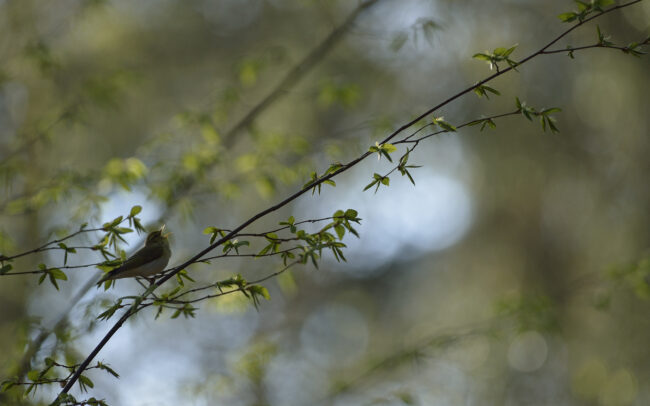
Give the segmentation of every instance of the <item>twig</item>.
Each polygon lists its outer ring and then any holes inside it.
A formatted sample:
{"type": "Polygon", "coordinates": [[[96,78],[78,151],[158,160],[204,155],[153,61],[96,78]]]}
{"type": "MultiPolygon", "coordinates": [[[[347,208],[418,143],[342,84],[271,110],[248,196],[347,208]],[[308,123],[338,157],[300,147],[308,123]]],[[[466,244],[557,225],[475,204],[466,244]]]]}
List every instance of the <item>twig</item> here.
{"type": "MultiPolygon", "coordinates": [[[[81,229],[69,235],[59,239],[53,240],[42,245],[38,247],[21,253],[12,255],[10,256],[0,255],[0,261],[4,261],[11,260],[22,257],[27,255],[49,250],[65,250],[64,248],[58,247],[48,247],[51,245],[60,243],[76,236],[83,233],[99,231],[107,231],[102,227],[100,228],[89,228],[81,229]]],[[[92,249],[91,247],[67,247],[70,248],[75,248],[92,249]]],[[[122,222],[128,220],[128,216],[127,218],[123,219],[122,222]]]]}

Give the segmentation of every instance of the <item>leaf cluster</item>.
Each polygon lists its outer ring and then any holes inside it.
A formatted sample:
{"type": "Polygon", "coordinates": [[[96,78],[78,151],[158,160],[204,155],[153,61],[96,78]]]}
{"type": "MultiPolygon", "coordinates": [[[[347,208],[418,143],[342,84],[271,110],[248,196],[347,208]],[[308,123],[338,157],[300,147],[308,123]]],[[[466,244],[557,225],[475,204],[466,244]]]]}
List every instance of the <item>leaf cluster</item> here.
{"type": "Polygon", "coordinates": [[[424,37],[430,47],[434,46],[435,33],[443,28],[441,26],[438,22],[431,18],[421,17],[416,20],[416,22],[411,25],[410,30],[401,30],[393,35],[390,45],[390,49],[394,52],[398,52],[406,43],[410,38],[417,47],[420,36],[424,37]]]}
{"type": "MultiPolygon", "coordinates": [[[[11,389],[18,386],[25,386],[26,388],[23,394],[25,396],[35,392],[37,388],[43,385],[51,385],[53,384],[64,385],[79,368],[80,364],[69,365],[63,364],[50,357],[45,357],[43,368],[30,370],[26,375],[28,381],[22,381],[17,377],[0,382],[0,393],[9,391],[11,389]]],[[[85,370],[98,369],[106,372],[116,378],[119,378],[119,374],[108,365],[98,361],[95,365],[87,367],[85,370]]],[[[82,392],[87,392],[89,388],[93,388],[95,383],[87,376],[83,374],[79,376],[78,384],[82,392]]],[[[103,401],[94,401],[87,400],[88,404],[104,405],[103,401]]]]}
{"type": "Polygon", "coordinates": [[[530,121],[532,121],[534,117],[539,117],[540,123],[544,132],[548,126],[551,132],[556,133],[560,130],[555,126],[556,119],[550,115],[561,111],[561,109],[556,107],[538,110],[534,108],[529,106],[524,102],[522,102],[517,96],[516,101],[516,105],[519,113],[521,113],[524,117],[530,121]]]}
{"type": "Polygon", "coordinates": [[[495,305],[497,315],[505,319],[514,322],[516,329],[520,332],[531,330],[543,332],[555,332],[559,327],[559,323],[555,308],[552,301],[548,296],[536,294],[527,294],[501,298],[495,305]]]}
{"type": "Polygon", "coordinates": [[[579,22],[583,22],[587,16],[595,12],[603,12],[605,7],[615,4],[614,0],[592,0],[589,2],[578,0],[573,0],[577,7],[576,11],[566,12],[557,16],[563,22],[572,22],[578,20],[579,22]]]}
{"type": "Polygon", "coordinates": [[[517,44],[509,48],[501,47],[495,48],[492,52],[486,51],[483,53],[477,53],[473,55],[473,58],[480,60],[486,61],[490,67],[491,70],[495,69],[499,72],[499,62],[506,62],[508,66],[516,70],[516,68],[519,64],[509,57],[516,48],[517,44]]]}

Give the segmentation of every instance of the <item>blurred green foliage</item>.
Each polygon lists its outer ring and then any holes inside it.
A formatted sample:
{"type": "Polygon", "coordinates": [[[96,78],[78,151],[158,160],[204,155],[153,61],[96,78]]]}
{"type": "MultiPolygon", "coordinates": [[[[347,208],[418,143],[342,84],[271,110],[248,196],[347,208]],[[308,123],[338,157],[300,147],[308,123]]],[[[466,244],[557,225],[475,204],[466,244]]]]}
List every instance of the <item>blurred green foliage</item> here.
{"type": "MultiPolygon", "coordinates": [[[[111,291],[89,295],[68,314],[65,305],[91,275],[80,263],[109,269],[120,264],[144,229],[165,222],[173,228],[177,264],[214,242],[244,220],[300,189],[312,189],[308,203],[289,207],[222,247],[222,252],[183,271],[146,305],[151,307],[127,323],[117,349],[108,348],[83,376],[64,405],[88,397],[87,404],[178,404],[179,400],[199,404],[518,404],[525,403],[617,405],[643,404],[650,380],[647,352],[650,285],[650,208],[647,96],[650,86],[646,57],[648,0],[602,17],[596,26],[575,30],[551,52],[522,67],[517,62],[566,28],[613,6],[611,1],[543,2],[405,2],[398,5],[382,0],[358,13],[337,46],[323,53],[304,78],[277,85],[357,5],[343,1],[177,1],[145,2],[77,0],[62,5],[40,0],[0,1],[0,135],[0,381],[4,381],[0,405],[48,404],[96,342],[107,320],[122,313],[141,286],[126,283],[111,291]],[[398,224],[383,200],[401,180],[419,186],[430,170],[461,182],[473,199],[472,228],[460,241],[443,251],[413,251],[407,224],[398,224]],[[464,97],[411,127],[426,129],[409,143],[379,142],[395,129],[460,90],[508,66],[517,70],[473,90],[477,97],[464,97]],[[362,247],[344,249],[353,238],[378,237],[371,222],[358,224],[373,209],[381,212],[383,223],[394,222],[394,230],[381,244],[400,246],[399,253],[380,266],[365,260],[374,255],[362,247]],[[361,197],[363,185],[376,192],[372,205],[327,207],[323,224],[316,222],[318,203],[334,187],[361,197]],[[364,153],[378,156],[346,175],[313,185],[364,153]],[[63,311],[66,319],[29,354],[29,348],[63,311]],[[193,304],[179,302],[184,294],[199,285],[207,300],[193,304]],[[362,258],[349,267],[335,265],[351,255],[362,258]],[[282,95],[265,106],[262,101],[276,90],[282,95]],[[293,262],[309,263],[314,267],[288,270],[293,262]],[[565,50],[568,45],[593,44],[582,50],[565,50]],[[516,340],[532,332],[536,340],[516,340]]],[[[439,227],[425,221],[424,208],[401,196],[416,228],[439,227]]]]}

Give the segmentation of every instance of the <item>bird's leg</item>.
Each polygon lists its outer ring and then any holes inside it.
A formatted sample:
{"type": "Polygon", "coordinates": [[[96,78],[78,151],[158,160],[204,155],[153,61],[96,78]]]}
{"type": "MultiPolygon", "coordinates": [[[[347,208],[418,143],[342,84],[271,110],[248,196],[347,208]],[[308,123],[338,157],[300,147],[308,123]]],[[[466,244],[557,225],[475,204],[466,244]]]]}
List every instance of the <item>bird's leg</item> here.
{"type": "Polygon", "coordinates": [[[147,289],[147,288],[140,278],[141,277],[137,277],[136,280],[141,287],[142,285],[142,288],[147,289]]]}

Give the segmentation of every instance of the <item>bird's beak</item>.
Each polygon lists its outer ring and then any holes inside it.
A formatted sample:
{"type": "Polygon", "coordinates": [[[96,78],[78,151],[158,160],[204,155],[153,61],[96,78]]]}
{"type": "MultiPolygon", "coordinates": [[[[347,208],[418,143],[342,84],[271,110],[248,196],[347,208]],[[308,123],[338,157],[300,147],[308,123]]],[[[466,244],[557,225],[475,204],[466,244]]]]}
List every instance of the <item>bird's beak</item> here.
{"type": "Polygon", "coordinates": [[[171,232],[165,233],[164,233],[166,225],[164,223],[160,229],[160,232],[162,236],[162,237],[166,238],[170,235],[172,234],[171,232]]]}

